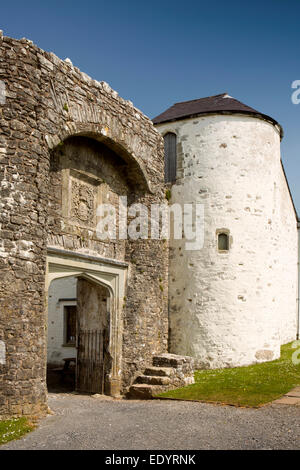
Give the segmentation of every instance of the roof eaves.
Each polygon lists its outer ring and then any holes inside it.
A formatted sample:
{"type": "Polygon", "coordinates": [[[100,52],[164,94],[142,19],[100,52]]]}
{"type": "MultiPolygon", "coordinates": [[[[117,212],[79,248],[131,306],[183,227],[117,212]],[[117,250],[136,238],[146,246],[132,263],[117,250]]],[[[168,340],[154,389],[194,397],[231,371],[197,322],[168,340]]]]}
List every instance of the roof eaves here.
{"type": "Polygon", "coordinates": [[[196,118],[200,116],[211,115],[228,115],[237,114],[248,115],[256,117],[267,121],[272,123],[275,127],[278,126],[280,134],[280,139],[282,140],[284,133],[282,126],[274,119],[271,117],[262,113],[243,110],[233,110],[229,111],[222,110],[218,111],[210,111],[194,113],[195,114],[184,115],[172,118],[167,118],[162,120],[156,121],[156,117],[153,120],[154,125],[161,124],[169,122],[173,122],[181,120],[196,118]]]}

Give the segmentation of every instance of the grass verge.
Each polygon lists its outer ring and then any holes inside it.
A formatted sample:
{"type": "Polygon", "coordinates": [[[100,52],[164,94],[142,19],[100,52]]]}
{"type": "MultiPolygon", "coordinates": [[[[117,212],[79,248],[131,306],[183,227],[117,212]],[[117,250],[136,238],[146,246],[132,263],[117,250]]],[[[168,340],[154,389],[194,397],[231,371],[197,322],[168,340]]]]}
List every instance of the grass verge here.
{"type": "Polygon", "coordinates": [[[195,383],[191,385],[159,394],[158,397],[162,397],[179,399],[221,403],[239,406],[257,407],[272,401],[280,397],[290,391],[293,387],[300,386],[300,364],[293,364],[292,357],[296,350],[292,348],[292,342],[281,347],[281,357],[277,360],[249,366],[245,367],[209,370],[200,370],[195,372],[195,383]]]}
{"type": "Polygon", "coordinates": [[[29,422],[27,418],[23,417],[20,418],[16,418],[8,420],[0,421],[0,445],[8,442],[12,440],[18,439],[35,428],[33,424],[29,422]]]}

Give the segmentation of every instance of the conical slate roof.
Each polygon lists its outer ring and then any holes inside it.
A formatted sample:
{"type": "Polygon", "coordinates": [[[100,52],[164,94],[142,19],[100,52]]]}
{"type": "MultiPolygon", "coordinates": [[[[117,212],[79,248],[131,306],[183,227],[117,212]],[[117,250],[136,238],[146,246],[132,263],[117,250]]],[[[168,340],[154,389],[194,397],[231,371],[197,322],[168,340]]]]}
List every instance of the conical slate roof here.
{"type": "Polygon", "coordinates": [[[244,114],[253,115],[267,120],[280,127],[281,136],[283,135],[281,126],[272,118],[246,105],[225,93],[217,95],[194,100],[176,103],[165,111],[153,119],[154,124],[178,120],[190,117],[195,117],[202,114],[244,114]]]}

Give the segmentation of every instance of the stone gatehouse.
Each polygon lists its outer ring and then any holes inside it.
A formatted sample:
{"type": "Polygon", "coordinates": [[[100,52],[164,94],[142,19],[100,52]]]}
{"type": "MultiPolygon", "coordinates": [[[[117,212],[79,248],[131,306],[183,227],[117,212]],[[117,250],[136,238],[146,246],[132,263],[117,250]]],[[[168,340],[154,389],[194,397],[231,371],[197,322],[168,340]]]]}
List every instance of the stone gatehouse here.
{"type": "Polygon", "coordinates": [[[151,386],[180,385],[193,382],[193,357],[199,367],[234,367],[277,358],[282,344],[299,336],[297,250],[297,216],[281,161],[280,142],[283,135],[281,127],[275,120],[239,102],[227,94],[177,104],[151,121],[129,102],[124,100],[104,82],[96,82],[66,60],[43,51],[26,39],[16,40],[0,34],[0,384],[0,416],[45,414],[47,410],[46,360],[56,365],[76,356],[76,387],[78,391],[119,396],[132,389],[137,394],[151,396],[151,386]],[[203,210],[203,243],[196,249],[186,248],[187,238],[140,237],[136,239],[122,237],[100,238],[97,229],[97,208],[106,203],[117,212],[116,224],[121,234],[120,195],[132,206],[149,208],[160,204],[201,206],[203,210]]]}
{"type": "Polygon", "coordinates": [[[26,39],[14,40],[0,34],[0,78],[5,84],[5,102],[0,109],[1,134],[0,139],[0,206],[0,335],[1,345],[0,368],[0,415],[45,413],[47,407],[46,368],[47,292],[50,282],[61,277],[76,276],[92,290],[105,290],[110,305],[109,360],[106,386],[109,394],[118,395],[128,386],[134,374],[151,360],[153,354],[167,352],[168,320],[167,306],[168,286],[168,244],[162,240],[123,240],[102,241],[97,238],[94,211],[98,202],[104,200],[114,204],[119,195],[127,195],[129,203],[142,203],[147,206],[165,200],[163,141],[150,120],[129,102],[124,100],[105,83],[94,81],[71,64],[41,50],[26,39]]]}

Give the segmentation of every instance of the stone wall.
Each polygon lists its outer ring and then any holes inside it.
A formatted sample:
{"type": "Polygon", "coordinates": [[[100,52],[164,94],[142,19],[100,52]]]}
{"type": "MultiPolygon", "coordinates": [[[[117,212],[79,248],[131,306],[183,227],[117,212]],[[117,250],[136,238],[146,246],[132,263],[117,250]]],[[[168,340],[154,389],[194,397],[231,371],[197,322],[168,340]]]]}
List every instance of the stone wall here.
{"type": "Polygon", "coordinates": [[[26,39],[15,40],[0,35],[0,80],[5,83],[6,99],[0,108],[0,340],[5,349],[5,360],[2,352],[0,364],[0,415],[43,414],[47,411],[46,388],[46,335],[45,286],[47,245],[96,256],[107,256],[128,262],[128,282],[125,308],[123,314],[124,333],[122,383],[124,388],[129,384],[132,373],[148,362],[153,353],[165,352],[167,348],[167,292],[168,252],[166,244],[161,241],[140,240],[136,242],[102,243],[95,239],[90,202],[97,202],[99,177],[107,194],[116,195],[116,181],[123,182],[131,201],[142,202],[148,206],[153,202],[161,202],[164,197],[163,174],[163,148],[162,139],[149,120],[129,102],[124,100],[104,82],[97,82],[51,53],[44,52],[26,39]],[[74,142],[74,138],[83,140],[87,155],[96,155],[94,163],[86,157],[82,168],[75,151],[68,153],[74,142]],[[68,193],[67,186],[72,179],[74,186],[74,199],[65,204],[68,193]],[[79,188],[76,179],[83,183],[85,197],[84,204],[78,203],[79,188]],[[112,179],[110,173],[109,158],[118,163],[112,179]],[[103,163],[97,166],[96,158],[103,163]]]}
{"type": "Polygon", "coordinates": [[[170,352],[198,357],[198,366],[215,368],[238,366],[279,358],[280,345],[296,338],[297,256],[297,228],[295,212],[281,165],[279,130],[271,123],[251,116],[213,115],[161,124],[156,126],[163,135],[169,131],[177,133],[177,183],[171,187],[171,203],[198,203],[204,205],[204,247],[196,251],[186,251],[185,239],[170,241],[169,295],[170,299],[170,352]],[[220,230],[229,233],[230,247],[229,252],[218,252],[217,235],[220,230]]]}

